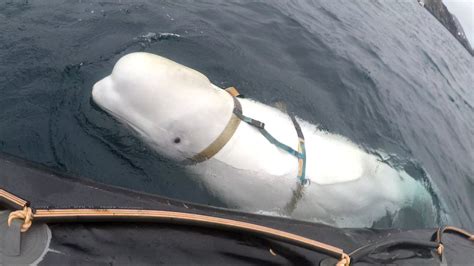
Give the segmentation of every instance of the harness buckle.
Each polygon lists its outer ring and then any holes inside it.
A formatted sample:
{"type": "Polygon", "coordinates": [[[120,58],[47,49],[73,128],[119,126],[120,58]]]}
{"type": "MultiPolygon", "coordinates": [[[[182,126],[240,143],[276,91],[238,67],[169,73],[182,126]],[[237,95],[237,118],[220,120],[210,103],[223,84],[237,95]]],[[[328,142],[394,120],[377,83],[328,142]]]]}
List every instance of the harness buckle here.
{"type": "Polygon", "coordinates": [[[247,117],[243,116],[242,117],[241,119],[255,127],[260,129],[264,129],[265,125],[263,122],[247,117]]]}
{"type": "Polygon", "coordinates": [[[302,180],[301,181],[301,185],[304,187],[309,187],[311,184],[311,180],[306,178],[302,180]]]}
{"type": "Polygon", "coordinates": [[[252,123],[257,127],[262,129],[266,126],[265,125],[264,123],[259,121],[253,120],[252,123]]]}

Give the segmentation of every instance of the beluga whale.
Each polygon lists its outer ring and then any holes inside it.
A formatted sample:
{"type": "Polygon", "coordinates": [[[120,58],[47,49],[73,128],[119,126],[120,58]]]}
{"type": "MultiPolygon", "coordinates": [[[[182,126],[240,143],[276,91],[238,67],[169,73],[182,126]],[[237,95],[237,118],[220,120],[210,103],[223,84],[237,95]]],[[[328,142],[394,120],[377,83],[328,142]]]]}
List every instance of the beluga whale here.
{"type": "Polygon", "coordinates": [[[132,129],[152,150],[178,163],[183,163],[189,174],[230,207],[245,211],[270,215],[278,215],[328,224],[341,227],[370,227],[382,220],[390,219],[392,226],[403,227],[403,220],[416,214],[421,220],[433,223],[436,210],[431,195],[425,186],[404,171],[391,166],[344,137],[321,130],[315,125],[288,113],[285,109],[267,105],[251,99],[239,97],[235,87],[225,90],[215,85],[202,73],[160,56],[139,51],[119,58],[111,73],[93,86],[92,97],[94,102],[117,120],[132,129]]]}

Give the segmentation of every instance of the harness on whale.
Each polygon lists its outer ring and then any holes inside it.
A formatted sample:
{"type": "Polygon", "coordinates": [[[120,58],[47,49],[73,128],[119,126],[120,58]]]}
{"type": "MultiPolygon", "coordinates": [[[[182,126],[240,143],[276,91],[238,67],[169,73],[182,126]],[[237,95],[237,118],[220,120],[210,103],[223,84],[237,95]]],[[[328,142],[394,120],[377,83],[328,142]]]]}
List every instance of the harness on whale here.
{"type": "MultiPolygon", "coordinates": [[[[230,87],[225,90],[232,96],[234,104],[233,114],[232,114],[231,118],[222,132],[211,144],[202,151],[191,158],[189,160],[194,163],[202,162],[211,158],[224,147],[224,146],[231,138],[237,129],[241,121],[242,121],[254,127],[271,143],[280,149],[285,151],[298,159],[298,172],[297,177],[303,187],[310,184],[310,180],[306,178],[305,172],[306,168],[306,155],[304,135],[299,124],[293,114],[289,115],[292,121],[298,136],[298,151],[279,141],[270,134],[265,128],[265,124],[262,122],[244,115],[242,111],[242,106],[237,98],[240,94],[235,87],[230,87]]],[[[297,194],[301,194],[300,190],[297,194]]]]}

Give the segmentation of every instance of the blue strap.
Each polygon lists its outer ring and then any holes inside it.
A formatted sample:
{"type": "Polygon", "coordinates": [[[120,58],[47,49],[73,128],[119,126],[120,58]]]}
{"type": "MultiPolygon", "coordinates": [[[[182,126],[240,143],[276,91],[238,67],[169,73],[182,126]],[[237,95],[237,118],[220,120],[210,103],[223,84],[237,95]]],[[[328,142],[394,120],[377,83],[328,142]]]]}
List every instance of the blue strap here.
{"type": "Polygon", "coordinates": [[[306,153],[304,139],[302,142],[301,139],[299,144],[301,150],[302,158],[299,159],[302,160],[302,165],[300,173],[298,176],[298,178],[303,185],[309,185],[310,180],[306,178],[305,174],[306,168],[306,153]]]}
{"type": "Polygon", "coordinates": [[[300,153],[292,148],[280,142],[271,135],[268,131],[263,128],[261,129],[259,129],[259,130],[266,139],[267,137],[267,140],[279,148],[287,152],[295,157],[299,159],[303,159],[304,155],[305,154],[300,153]]]}
{"type": "Polygon", "coordinates": [[[265,128],[265,124],[264,123],[246,116],[241,113],[235,113],[241,120],[247,123],[252,126],[256,127],[267,140],[279,148],[285,151],[299,159],[303,158],[305,156],[292,148],[274,138],[265,128]]]}
{"type": "Polygon", "coordinates": [[[298,159],[298,165],[299,163],[298,172],[298,178],[303,185],[308,185],[310,180],[306,178],[305,174],[306,168],[306,153],[303,133],[299,124],[294,116],[291,116],[292,121],[296,129],[299,140],[299,148],[300,152],[295,150],[292,148],[274,138],[265,128],[265,124],[264,123],[249,117],[245,116],[242,112],[242,108],[240,103],[235,97],[231,97],[234,99],[234,114],[238,117],[243,121],[252,126],[257,128],[261,133],[268,141],[276,146],[292,155],[298,159]]]}

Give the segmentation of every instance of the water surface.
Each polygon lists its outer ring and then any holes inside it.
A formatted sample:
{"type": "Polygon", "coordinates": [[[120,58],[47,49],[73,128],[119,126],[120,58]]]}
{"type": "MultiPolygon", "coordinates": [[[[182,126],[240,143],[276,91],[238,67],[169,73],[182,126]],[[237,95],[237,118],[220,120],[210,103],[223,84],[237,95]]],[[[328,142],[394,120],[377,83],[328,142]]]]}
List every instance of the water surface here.
{"type": "Polygon", "coordinates": [[[221,87],[236,86],[242,94],[268,104],[283,100],[299,116],[330,132],[343,135],[373,153],[377,153],[395,167],[406,171],[430,188],[441,214],[438,223],[449,223],[470,229],[474,229],[474,94],[473,59],[439,22],[414,1],[96,1],[2,1],[0,8],[0,151],[8,152],[72,174],[103,182],[175,198],[219,206],[224,205],[199,183],[188,178],[182,168],[151,152],[127,130],[93,104],[90,97],[92,84],[110,73],[115,62],[125,54],[137,51],[156,53],[198,70],[208,76],[213,83],[221,87]]]}

